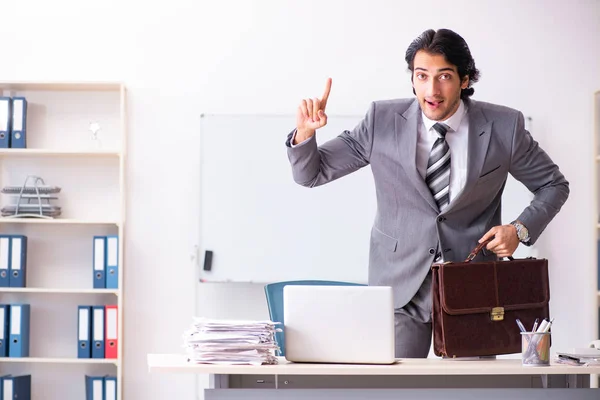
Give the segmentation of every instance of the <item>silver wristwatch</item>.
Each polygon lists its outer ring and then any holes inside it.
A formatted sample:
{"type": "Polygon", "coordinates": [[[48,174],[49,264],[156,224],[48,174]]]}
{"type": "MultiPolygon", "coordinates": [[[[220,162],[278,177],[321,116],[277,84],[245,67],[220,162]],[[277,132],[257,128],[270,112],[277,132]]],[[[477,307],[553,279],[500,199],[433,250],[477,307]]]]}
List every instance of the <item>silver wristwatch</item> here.
{"type": "Polygon", "coordinates": [[[529,244],[530,238],[529,232],[526,226],[521,223],[520,221],[516,220],[510,223],[512,224],[516,229],[517,236],[520,242],[524,244],[529,244]]]}

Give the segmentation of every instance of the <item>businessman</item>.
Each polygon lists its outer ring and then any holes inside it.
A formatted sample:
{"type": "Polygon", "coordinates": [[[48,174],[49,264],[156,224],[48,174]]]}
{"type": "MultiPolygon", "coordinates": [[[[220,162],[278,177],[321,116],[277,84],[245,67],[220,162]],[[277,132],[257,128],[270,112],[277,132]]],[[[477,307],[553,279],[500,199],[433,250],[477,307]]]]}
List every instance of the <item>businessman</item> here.
{"type": "Polygon", "coordinates": [[[318,147],[315,138],[316,131],[327,124],[326,107],[333,81],[328,79],[323,97],[302,100],[297,111],[296,129],[289,134],[286,143],[294,180],[301,185],[313,187],[328,183],[370,164],[373,173],[377,200],[377,212],[371,232],[369,260],[369,285],[392,285],[395,299],[396,337],[396,357],[427,357],[431,343],[431,264],[442,261],[463,261],[477,244],[491,238],[486,248],[474,261],[492,260],[512,255],[520,243],[532,246],[559,211],[569,195],[569,184],[557,166],[525,129],[523,113],[509,108],[470,99],[479,75],[467,44],[461,36],[450,30],[426,30],[410,44],[405,54],[415,98],[379,101],[373,102],[363,120],[351,131],[347,131],[318,147]],[[509,173],[534,193],[534,198],[514,220],[503,224],[501,220],[501,197],[509,173]]]}

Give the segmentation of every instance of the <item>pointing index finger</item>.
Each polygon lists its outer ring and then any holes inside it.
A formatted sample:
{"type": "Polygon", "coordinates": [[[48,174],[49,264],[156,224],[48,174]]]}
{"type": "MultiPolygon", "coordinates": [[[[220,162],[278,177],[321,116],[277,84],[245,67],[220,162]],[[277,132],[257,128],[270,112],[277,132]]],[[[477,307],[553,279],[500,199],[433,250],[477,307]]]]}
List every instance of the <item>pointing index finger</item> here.
{"type": "Polygon", "coordinates": [[[325,90],[321,100],[321,109],[324,110],[326,106],[329,95],[331,90],[332,80],[331,78],[328,78],[326,84],[325,90]]]}

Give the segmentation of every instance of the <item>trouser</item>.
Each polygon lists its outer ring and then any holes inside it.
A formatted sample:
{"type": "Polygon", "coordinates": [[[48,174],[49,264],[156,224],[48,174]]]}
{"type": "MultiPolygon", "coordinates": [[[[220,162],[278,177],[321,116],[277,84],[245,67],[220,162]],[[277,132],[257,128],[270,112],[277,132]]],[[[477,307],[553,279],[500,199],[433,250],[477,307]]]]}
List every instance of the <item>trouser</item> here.
{"type": "Polygon", "coordinates": [[[432,276],[430,271],[415,296],[402,308],[395,310],[395,358],[427,358],[430,350],[432,338],[432,324],[431,320],[432,310],[432,299],[431,294],[432,276]]]}

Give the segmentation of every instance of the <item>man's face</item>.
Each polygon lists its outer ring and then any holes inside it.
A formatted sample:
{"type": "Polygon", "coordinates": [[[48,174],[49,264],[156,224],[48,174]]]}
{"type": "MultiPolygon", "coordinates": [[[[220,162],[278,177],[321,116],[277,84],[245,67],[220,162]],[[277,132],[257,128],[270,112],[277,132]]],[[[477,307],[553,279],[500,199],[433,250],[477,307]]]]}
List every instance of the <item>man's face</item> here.
{"type": "Polygon", "coordinates": [[[461,89],[465,89],[468,84],[468,77],[465,77],[461,83],[456,66],[448,63],[443,55],[437,54],[431,54],[419,49],[415,56],[412,81],[421,109],[428,118],[435,121],[442,121],[447,119],[457,110],[460,103],[460,97],[461,89]]]}

